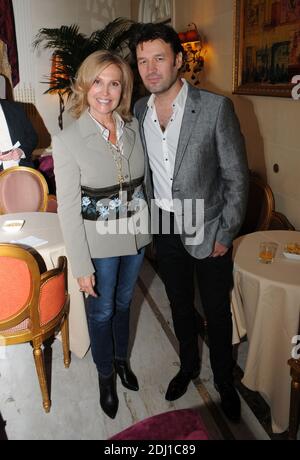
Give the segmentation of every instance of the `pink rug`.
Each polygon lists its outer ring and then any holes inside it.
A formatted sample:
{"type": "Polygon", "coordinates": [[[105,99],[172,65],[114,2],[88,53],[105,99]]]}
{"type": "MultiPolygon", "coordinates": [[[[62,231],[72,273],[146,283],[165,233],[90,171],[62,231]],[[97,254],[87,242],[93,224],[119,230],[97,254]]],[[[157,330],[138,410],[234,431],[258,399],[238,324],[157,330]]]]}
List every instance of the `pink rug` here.
{"type": "Polygon", "coordinates": [[[182,410],[176,410],[156,415],[141,421],[124,430],[110,438],[110,440],[207,440],[211,439],[202,419],[197,411],[192,409],[186,409],[182,410]]]}

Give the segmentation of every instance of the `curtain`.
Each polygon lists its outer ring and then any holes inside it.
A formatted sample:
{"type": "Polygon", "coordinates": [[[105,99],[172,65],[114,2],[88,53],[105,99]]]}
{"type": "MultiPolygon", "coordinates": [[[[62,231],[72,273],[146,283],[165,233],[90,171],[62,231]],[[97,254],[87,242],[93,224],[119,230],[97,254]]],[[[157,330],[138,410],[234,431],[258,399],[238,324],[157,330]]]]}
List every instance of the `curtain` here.
{"type": "Polygon", "coordinates": [[[0,51],[0,55],[1,65],[6,66],[5,59],[5,53],[7,53],[7,59],[11,69],[11,80],[14,87],[19,83],[19,75],[18,58],[15,28],[13,9],[12,0],[0,0],[0,40],[6,45],[1,47],[0,51]]]}
{"type": "Polygon", "coordinates": [[[139,13],[139,22],[143,22],[145,23],[150,22],[154,22],[171,17],[171,0],[140,0],[139,13]]]}

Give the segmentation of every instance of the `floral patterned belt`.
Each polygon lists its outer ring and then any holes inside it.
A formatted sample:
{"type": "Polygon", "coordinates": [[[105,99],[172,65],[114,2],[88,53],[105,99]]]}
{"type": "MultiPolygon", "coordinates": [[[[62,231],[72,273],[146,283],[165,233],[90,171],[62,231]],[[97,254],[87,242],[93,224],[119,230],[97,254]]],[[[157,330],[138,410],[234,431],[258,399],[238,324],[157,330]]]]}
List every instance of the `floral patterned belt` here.
{"type": "Polygon", "coordinates": [[[93,221],[100,220],[105,221],[122,218],[128,218],[140,210],[140,200],[145,200],[145,196],[143,192],[143,177],[130,181],[122,184],[122,192],[119,188],[119,185],[98,189],[82,186],[81,187],[81,198],[82,215],[84,219],[93,221]]]}

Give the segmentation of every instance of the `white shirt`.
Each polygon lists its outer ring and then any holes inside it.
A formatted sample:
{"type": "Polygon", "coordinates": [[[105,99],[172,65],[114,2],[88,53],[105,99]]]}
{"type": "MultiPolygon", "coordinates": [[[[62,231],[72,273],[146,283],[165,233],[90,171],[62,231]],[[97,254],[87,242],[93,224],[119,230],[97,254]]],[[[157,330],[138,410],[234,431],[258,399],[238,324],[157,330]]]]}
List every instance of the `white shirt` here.
{"type": "MultiPolygon", "coordinates": [[[[112,144],[112,147],[118,148],[120,151],[122,155],[123,153],[123,142],[122,140],[124,128],[125,123],[121,116],[115,111],[114,113],[113,111],[113,115],[116,125],[116,129],[117,147],[112,144]]],[[[101,134],[105,141],[107,142],[109,141],[110,131],[93,117],[89,111],[88,112],[89,114],[93,120],[97,125],[100,128],[101,134]]]]}
{"type": "MultiPolygon", "coordinates": [[[[1,104],[0,105],[0,152],[6,152],[12,149],[13,146],[8,127],[4,113],[1,104]]],[[[3,169],[7,169],[14,166],[18,166],[19,164],[19,160],[9,160],[5,161],[0,161],[0,165],[3,164],[3,169]]],[[[26,157],[23,151],[23,154],[21,158],[26,158],[26,157]]]]}
{"type": "Polygon", "coordinates": [[[173,112],[170,120],[164,132],[161,129],[155,106],[155,96],[153,93],[148,102],[148,110],[143,124],[150,166],[153,176],[154,195],[156,203],[159,207],[173,213],[172,190],[173,178],[176,154],[177,150],[181,127],[186,102],[188,93],[188,86],[186,80],[182,78],[183,86],[173,102],[173,112]]]}

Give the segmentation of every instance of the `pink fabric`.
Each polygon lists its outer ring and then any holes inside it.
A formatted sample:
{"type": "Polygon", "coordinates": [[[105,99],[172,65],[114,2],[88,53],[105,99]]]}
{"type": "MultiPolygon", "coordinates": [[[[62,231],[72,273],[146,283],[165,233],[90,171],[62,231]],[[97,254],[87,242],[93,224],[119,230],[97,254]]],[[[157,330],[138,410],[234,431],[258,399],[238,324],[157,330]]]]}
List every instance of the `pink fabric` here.
{"type": "Polygon", "coordinates": [[[5,213],[24,212],[33,212],[38,211],[42,203],[43,197],[43,191],[40,183],[37,177],[32,174],[25,171],[13,172],[2,179],[0,183],[0,195],[1,207],[4,207],[5,213]]]}
{"type": "Polygon", "coordinates": [[[6,334],[10,334],[12,333],[24,331],[24,330],[29,329],[30,323],[28,317],[27,319],[20,323],[16,326],[12,328],[2,331],[1,330],[1,334],[5,335],[6,334]]]}
{"type": "Polygon", "coordinates": [[[52,155],[47,155],[45,156],[40,158],[39,161],[39,165],[38,169],[43,173],[45,173],[48,177],[52,177],[54,174],[54,164],[52,155]]]}
{"type": "Polygon", "coordinates": [[[110,438],[110,440],[209,440],[210,438],[207,430],[199,414],[196,410],[188,409],[167,412],[150,417],[133,425],[110,438]]]}

